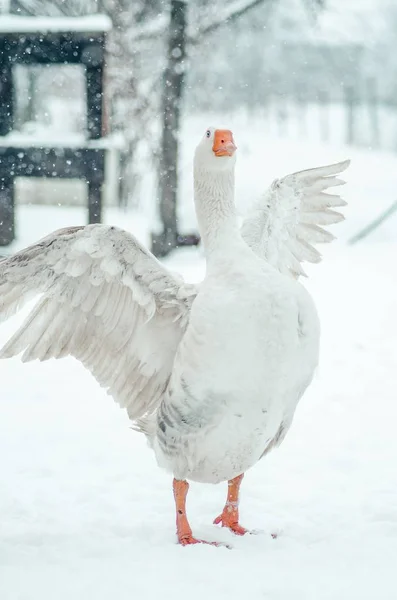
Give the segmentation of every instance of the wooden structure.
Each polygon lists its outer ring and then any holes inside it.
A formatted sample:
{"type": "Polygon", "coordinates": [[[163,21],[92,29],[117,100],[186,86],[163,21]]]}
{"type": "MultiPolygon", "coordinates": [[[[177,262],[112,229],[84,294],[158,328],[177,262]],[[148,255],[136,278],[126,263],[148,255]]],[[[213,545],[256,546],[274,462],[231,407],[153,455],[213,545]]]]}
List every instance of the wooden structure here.
{"type": "Polygon", "coordinates": [[[88,185],[88,223],[101,222],[101,212],[102,186],[104,182],[106,152],[113,148],[112,139],[105,136],[102,99],[106,33],[112,26],[107,16],[99,15],[78,18],[24,17],[7,15],[0,18],[0,245],[7,245],[14,240],[14,181],[16,177],[44,177],[77,178],[85,180],[88,185]],[[59,64],[77,64],[85,66],[87,107],[87,140],[76,145],[63,145],[61,140],[46,142],[45,145],[35,142],[34,135],[27,139],[13,131],[14,119],[13,68],[15,64],[35,65],[59,64]]]}

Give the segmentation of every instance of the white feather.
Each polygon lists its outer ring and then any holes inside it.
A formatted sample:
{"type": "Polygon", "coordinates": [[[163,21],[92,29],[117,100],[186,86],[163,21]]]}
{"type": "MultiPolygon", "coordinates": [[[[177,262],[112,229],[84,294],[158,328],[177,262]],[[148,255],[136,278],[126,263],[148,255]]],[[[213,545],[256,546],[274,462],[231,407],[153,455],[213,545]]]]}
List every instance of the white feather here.
{"type": "Polygon", "coordinates": [[[345,184],[343,180],[335,176],[347,169],[350,161],[344,162],[294,173],[273,182],[261,200],[257,202],[244,221],[241,230],[242,236],[250,247],[260,256],[284,273],[290,273],[295,278],[305,274],[299,263],[305,261],[315,263],[320,262],[321,256],[312,244],[329,242],[335,239],[333,235],[321,227],[337,223],[344,219],[344,215],[330,208],[346,206],[346,202],[339,196],[325,193],[326,189],[345,184]],[[286,253],[286,248],[291,251],[286,253]]]}
{"type": "Polygon", "coordinates": [[[0,358],[7,358],[23,352],[22,360],[58,358],[71,354],[86,365],[104,388],[110,389],[114,399],[136,417],[141,416],[159,400],[159,394],[155,390],[163,389],[170,375],[176,350],[188,321],[189,309],[195,294],[193,286],[188,286],[188,293],[183,292],[184,282],[170,274],[147,250],[143,249],[133,236],[122,230],[101,225],[92,225],[85,227],[67,228],[54,233],[15,255],[0,262],[0,286],[1,291],[0,318],[7,317],[20,309],[30,296],[44,292],[44,297],[35,306],[25,321],[0,352],[0,358]]]}

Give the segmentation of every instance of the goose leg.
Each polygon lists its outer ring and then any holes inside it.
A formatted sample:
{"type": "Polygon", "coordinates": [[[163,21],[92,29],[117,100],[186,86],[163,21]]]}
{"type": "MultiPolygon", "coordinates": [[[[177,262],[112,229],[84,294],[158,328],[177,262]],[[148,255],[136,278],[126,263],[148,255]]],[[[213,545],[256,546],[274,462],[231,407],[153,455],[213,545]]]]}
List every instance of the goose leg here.
{"type": "Polygon", "coordinates": [[[178,542],[183,546],[200,543],[208,544],[217,546],[221,545],[216,542],[207,542],[203,540],[194,538],[186,514],[186,498],[189,487],[188,481],[183,480],[179,480],[173,479],[173,487],[176,509],[176,522],[178,542]]]}
{"type": "Polygon", "coordinates": [[[237,477],[228,481],[228,490],[227,499],[222,514],[217,517],[214,521],[214,524],[221,524],[222,527],[227,527],[234,533],[237,535],[243,535],[249,532],[239,524],[239,512],[238,508],[239,500],[239,490],[244,474],[242,474],[237,477]]]}

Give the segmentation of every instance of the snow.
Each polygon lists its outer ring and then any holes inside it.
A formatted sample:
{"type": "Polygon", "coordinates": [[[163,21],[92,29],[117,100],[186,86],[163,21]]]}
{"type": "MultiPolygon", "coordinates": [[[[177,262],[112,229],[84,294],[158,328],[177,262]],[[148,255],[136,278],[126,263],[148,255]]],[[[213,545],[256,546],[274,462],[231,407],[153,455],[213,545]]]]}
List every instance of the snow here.
{"type": "Polygon", "coordinates": [[[77,17],[57,17],[37,16],[29,17],[13,15],[1,15],[0,20],[0,32],[5,33],[58,32],[103,32],[110,31],[112,27],[111,19],[107,15],[97,14],[77,17]]]}
{"type": "Polygon", "coordinates": [[[29,147],[60,148],[91,148],[96,149],[109,148],[122,149],[125,145],[125,140],[123,136],[120,132],[110,134],[98,139],[87,139],[85,133],[62,131],[60,132],[52,127],[40,126],[35,125],[33,131],[18,131],[14,130],[5,136],[0,136],[0,147],[20,147],[25,148],[29,147]]]}
{"type": "MultiPolygon", "coordinates": [[[[314,145],[299,146],[265,139],[251,130],[236,137],[240,155],[238,170],[240,206],[269,181],[287,171],[353,156],[344,195],[350,202],[346,224],[333,227],[342,240],[326,248],[324,263],[308,268],[310,278],[306,284],[318,305],[323,329],[321,363],[313,383],[298,408],[294,424],[282,446],[248,472],[242,486],[241,519],[244,526],[264,530],[261,534],[239,538],[212,525],[224,502],[227,487],[192,484],[188,499],[188,514],[196,536],[231,543],[233,549],[198,546],[183,549],[175,544],[174,511],[170,477],[159,469],[143,437],[130,430],[126,415],[100,390],[89,374],[74,359],[22,365],[18,359],[1,361],[0,434],[0,600],[98,600],[189,596],[193,600],[205,597],[232,600],[246,596],[253,600],[395,600],[397,594],[395,571],[397,556],[397,475],[396,396],[397,326],[396,221],[391,219],[363,243],[347,247],[346,240],[367,220],[395,199],[397,160],[393,155],[314,145]]],[[[84,209],[22,207],[18,211],[18,239],[8,252],[37,239],[54,228],[85,221],[84,209]]],[[[190,282],[200,280],[205,269],[201,250],[183,249],[165,262],[174,270],[182,272],[190,282]]],[[[142,215],[106,210],[105,220],[127,228],[148,243],[148,226],[142,215]]],[[[18,316],[0,327],[0,343],[4,342],[22,316],[18,316]]],[[[182,154],[190,161],[188,142],[182,154]]],[[[188,192],[185,205],[191,204],[188,192]]]]}

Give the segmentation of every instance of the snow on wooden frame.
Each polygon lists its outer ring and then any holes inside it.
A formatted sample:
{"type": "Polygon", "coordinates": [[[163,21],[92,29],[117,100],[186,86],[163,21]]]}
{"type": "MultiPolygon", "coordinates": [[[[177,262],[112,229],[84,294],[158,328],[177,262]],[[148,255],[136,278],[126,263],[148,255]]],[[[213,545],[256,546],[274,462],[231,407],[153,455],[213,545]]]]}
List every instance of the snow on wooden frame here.
{"type": "Polygon", "coordinates": [[[18,33],[47,32],[103,32],[111,30],[113,24],[107,15],[97,14],[80,17],[49,17],[45,16],[23,17],[15,15],[2,15],[0,19],[0,33],[18,33]]]}

